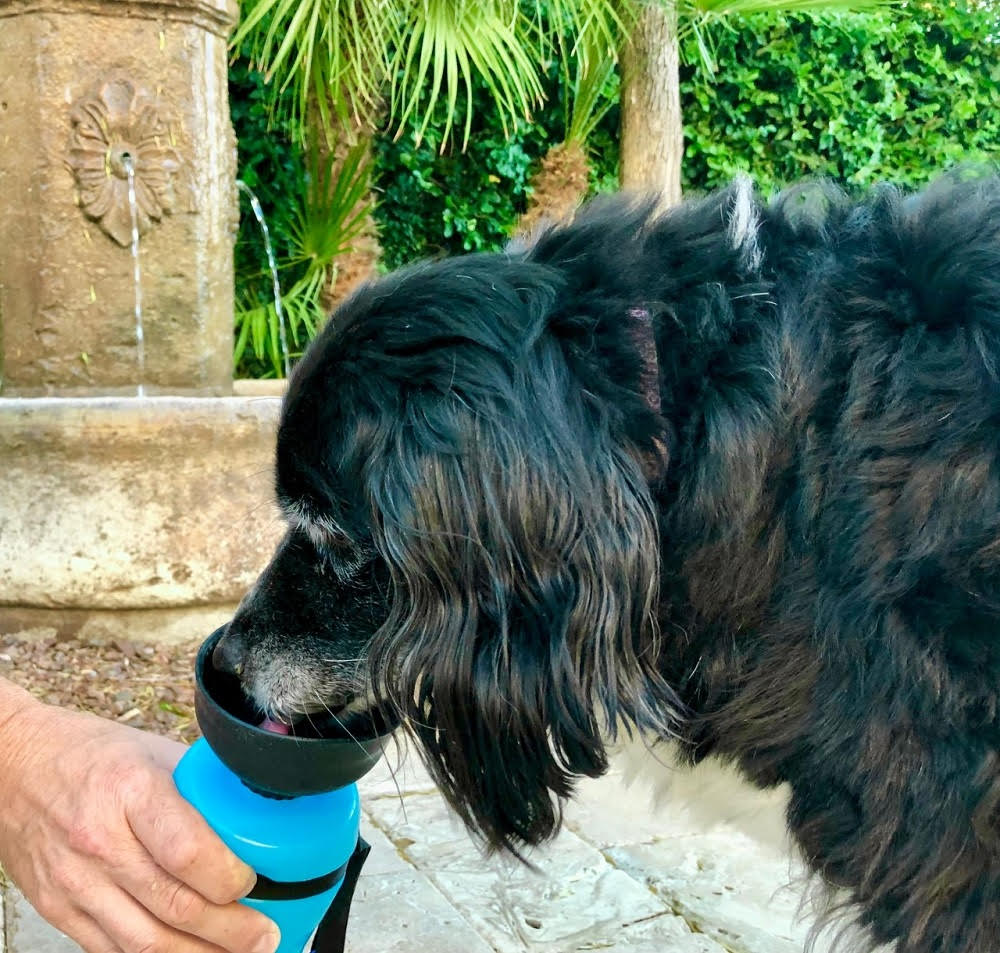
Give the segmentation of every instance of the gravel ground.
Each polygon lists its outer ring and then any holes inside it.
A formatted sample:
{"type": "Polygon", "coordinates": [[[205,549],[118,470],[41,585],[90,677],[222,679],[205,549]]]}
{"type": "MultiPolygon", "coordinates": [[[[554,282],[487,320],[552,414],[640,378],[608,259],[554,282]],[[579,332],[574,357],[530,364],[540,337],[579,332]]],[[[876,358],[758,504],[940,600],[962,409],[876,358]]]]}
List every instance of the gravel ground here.
{"type": "Polygon", "coordinates": [[[42,630],[15,635],[0,636],[0,675],[22,686],[42,700],[51,704],[87,711],[189,743],[196,739],[199,733],[194,714],[193,691],[193,665],[199,642],[166,646],[122,639],[60,640],[42,630]]]}

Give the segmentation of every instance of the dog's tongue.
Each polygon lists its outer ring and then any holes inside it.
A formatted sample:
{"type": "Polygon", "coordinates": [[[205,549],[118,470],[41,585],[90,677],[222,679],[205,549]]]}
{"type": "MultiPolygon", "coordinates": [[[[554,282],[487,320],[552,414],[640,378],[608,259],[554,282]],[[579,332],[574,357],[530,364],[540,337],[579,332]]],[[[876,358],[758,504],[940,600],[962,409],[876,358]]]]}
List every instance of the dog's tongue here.
{"type": "Polygon", "coordinates": [[[269,718],[265,718],[257,727],[272,733],[283,735],[288,735],[290,731],[289,726],[283,723],[275,721],[269,718]]]}

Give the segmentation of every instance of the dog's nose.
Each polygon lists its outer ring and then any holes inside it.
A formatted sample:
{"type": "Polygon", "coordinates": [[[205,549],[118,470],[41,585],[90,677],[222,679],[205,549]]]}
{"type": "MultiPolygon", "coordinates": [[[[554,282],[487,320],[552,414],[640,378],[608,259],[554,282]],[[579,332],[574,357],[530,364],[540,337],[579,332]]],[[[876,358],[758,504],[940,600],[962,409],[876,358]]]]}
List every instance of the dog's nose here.
{"type": "Polygon", "coordinates": [[[247,650],[246,640],[242,632],[231,624],[214,649],[212,655],[213,666],[220,671],[240,677],[244,672],[247,650]]]}

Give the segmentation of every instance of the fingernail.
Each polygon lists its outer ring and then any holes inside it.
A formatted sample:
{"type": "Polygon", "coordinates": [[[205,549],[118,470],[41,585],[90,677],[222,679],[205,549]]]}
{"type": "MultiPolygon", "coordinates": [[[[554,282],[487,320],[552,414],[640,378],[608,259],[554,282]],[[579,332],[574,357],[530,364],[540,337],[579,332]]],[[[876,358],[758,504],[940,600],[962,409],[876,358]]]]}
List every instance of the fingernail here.
{"type": "Polygon", "coordinates": [[[252,949],[252,953],[275,953],[280,943],[280,932],[275,928],[265,935],[252,949]]]}
{"type": "Polygon", "coordinates": [[[246,897],[252,892],[256,885],[257,879],[257,875],[252,870],[250,876],[246,883],[242,896],[246,897]]]}

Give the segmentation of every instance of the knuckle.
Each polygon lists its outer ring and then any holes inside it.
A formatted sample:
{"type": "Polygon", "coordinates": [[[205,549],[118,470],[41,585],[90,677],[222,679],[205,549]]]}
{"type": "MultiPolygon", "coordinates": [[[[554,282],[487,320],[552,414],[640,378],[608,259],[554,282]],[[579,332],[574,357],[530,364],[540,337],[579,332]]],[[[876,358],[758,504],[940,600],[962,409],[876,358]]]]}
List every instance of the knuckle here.
{"type": "Polygon", "coordinates": [[[92,881],[86,870],[76,863],[66,863],[53,870],[51,874],[52,886],[64,896],[78,898],[87,895],[92,881]]]}
{"type": "Polygon", "coordinates": [[[191,839],[174,840],[167,846],[165,858],[168,868],[174,871],[187,871],[192,869],[200,862],[200,853],[198,845],[191,839]]]}
{"type": "Polygon", "coordinates": [[[179,953],[171,940],[170,932],[164,925],[151,922],[143,922],[133,919],[119,919],[118,928],[112,931],[123,953],[179,953]]]}
{"type": "Polygon", "coordinates": [[[205,913],[206,903],[199,895],[189,888],[182,884],[176,884],[167,896],[166,911],[166,916],[169,922],[176,926],[183,928],[195,925],[205,913]]]}
{"type": "Polygon", "coordinates": [[[221,873],[214,881],[211,887],[211,893],[207,896],[216,904],[223,905],[243,899],[248,891],[248,885],[245,878],[236,872],[227,871],[221,873]]]}
{"type": "Polygon", "coordinates": [[[67,833],[67,843],[74,852],[90,857],[102,858],[107,850],[107,833],[96,826],[81,819],[72,824],[67,833]]]}
{"type": "Polygon", "coordinates": [[[32,904],[38,913],[47,921],[57,926],[62,926],[67,910],[62,891],[57,884],[56,889],[44,888],[36,892],[31,899],[32,904]]]}
{"type": "Polygon", "coordinates": [[[135,944],[132,950],[127,953],[170,953],[170,945],[157,936],[150,938],[140,938],[135,944]]]}
{"type": "Polygon", "coordinates": [[[136,799],[145,799],[149,789],[151,776],[147,766],[143,761],[121,759],[111,769],[106,782],[120,799],[127,801],[132,801],[136,799]]]}
{"type": "MultiPolygon", "coordinates": [[[[161,924],[148,927],[133,935],[125,953],[178,953],[182,950],[186,952],[189,948],[187,944],[171,930],[161,924]]],[[[192,950],[194,942],[193,938],[189,938],[192,942],[192,950]]]]}

